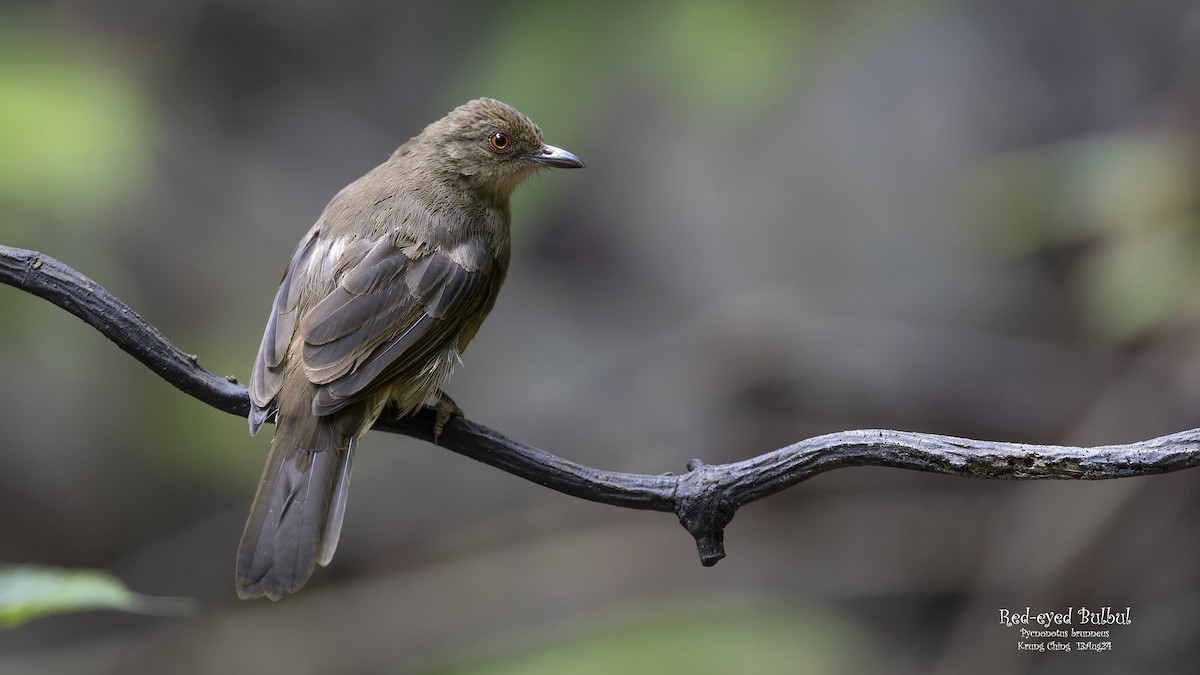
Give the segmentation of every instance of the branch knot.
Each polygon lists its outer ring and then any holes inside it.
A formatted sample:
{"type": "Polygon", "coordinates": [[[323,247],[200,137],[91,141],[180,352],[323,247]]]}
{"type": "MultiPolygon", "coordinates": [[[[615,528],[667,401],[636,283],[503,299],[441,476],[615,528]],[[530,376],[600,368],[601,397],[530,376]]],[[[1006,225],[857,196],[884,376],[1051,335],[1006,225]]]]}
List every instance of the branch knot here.
{"type": "Polygon", "coordinates": [[[725,557],[723,540],[725,526],[732,520],[738,505],[729,498],[728,473],[723,466],[709,466],[696,458],[688,463],[688,472],[678,478],[675,496],[675,512],[680,523],[695,538],[702,565],[711,567],[725,557]]]}

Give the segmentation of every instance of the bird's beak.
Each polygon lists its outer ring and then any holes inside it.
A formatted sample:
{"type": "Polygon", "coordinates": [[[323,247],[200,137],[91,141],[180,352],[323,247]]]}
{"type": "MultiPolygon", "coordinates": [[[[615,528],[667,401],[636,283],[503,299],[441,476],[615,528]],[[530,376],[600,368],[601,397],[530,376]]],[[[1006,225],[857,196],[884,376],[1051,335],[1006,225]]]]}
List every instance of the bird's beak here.
{"type": "Polygon", "coordinates": [[[534,154],[530,159],[534,162],[541,165],[560,168],[581,168],[585,166],[583,162],[574,154],[563,149],[548,145],[544,145],[540,153],[534,154]]]}

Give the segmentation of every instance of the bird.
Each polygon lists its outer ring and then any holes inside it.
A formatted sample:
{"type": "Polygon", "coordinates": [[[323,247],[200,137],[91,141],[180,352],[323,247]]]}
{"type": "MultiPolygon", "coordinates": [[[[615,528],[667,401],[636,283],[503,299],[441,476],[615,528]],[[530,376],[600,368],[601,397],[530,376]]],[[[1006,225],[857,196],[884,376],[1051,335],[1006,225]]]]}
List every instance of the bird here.
{"type": "Polygon", "coordinates": [[[251,435],[273,418],[277,427],[240,543],[236,563],[236,591],[243,600],[265,596],[276,601],[303,588],[317,565],[326,566],[335,554],[344,517],[354,453],[361,438],[391,401],[402,416],[412,414],[426,404],[436,405],[435,443],[451,414],[462,413],[442,389],[498,296],[510,259],[510,195],[523,180],[543,168],[581,168],[585,164],[573,153],[545,143],[540,128],[515,108],[490,98],[478,98],[457,107],[399,147],[387,160],[338,192],[298,244],[275,295],[249,381],[251,435]]]}

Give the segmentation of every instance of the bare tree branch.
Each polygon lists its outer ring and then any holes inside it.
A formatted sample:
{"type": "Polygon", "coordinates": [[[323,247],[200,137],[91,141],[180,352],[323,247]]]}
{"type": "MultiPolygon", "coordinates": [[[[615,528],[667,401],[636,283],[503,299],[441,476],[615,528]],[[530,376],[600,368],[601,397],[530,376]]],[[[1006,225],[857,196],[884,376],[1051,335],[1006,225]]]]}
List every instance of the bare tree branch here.
{"type": "MultiPolygon", "coordinates": [[[[937,435],[885,430],[851,430],[812,438],[740,462],[712,466],[693,459],[684,474],[647,475],[604,471],[584,466],[507,438],[487,427],[463,418],[452,418],[439,439],[440,446],[566,494],[614,506],[674,513],[696,540],[702,564],[709,566],[724,558],[723,531],[740,506],[784,490],[822,472],[849,466],[882,466],[988,479],[1109,479],[1162,473],[1200,466],[1200,428],[1135,443],[1088,448],[981,441],[937,435]]],[[[46,299],[85,321],[171,384],[196,399],[234,415],[245,416],[249,408],[246,388],[231,378],[222,378],[199,366],[196,357],[181,351],[124,303],[84,275],[54,259],[34,251],[0,246],[0,281],[46,299]]],[[[426,409],[413,416],[399,419],[386,411],[374,428],[432,442],[433,412],[426,409]]]]}

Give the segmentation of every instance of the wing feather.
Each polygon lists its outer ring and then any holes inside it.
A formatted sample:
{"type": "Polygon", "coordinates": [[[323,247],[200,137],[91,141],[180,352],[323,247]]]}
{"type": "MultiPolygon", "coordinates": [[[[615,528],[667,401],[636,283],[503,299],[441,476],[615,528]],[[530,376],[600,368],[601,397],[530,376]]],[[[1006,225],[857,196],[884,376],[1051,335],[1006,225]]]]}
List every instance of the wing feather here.
{"type": "Polygon", "coordinates": [[[322,230],[322,222],[318,221],[303,238],[294,253],[275,296],[251,374],[249,389],[252,406],[250,417],[251,433],[256,433],[258,429],[274,412],[274,402],[282,383],[282,365],[295,330],[298,316],[299,297],[304,284],[304,275],[322,230]]]}
{"type": "MultiPolygon", "coordinates": [[[[457,348],[464,327],[478,325],[495,285],[487,281],[497,266],[485,260],[475,269],[469,269],[444,252],[383,240],[375,245],[360,264],[347,271],[340,284],[302,319],[298,329],[304,340],[303,357],[305,372],[310,381],[321,386],[313,403],[314,414],[326,415],[365,398],[399,376],[417,381],[435,358],[451,348],[457,348]]],[[[441,383],[429,382],[434,389],[441,383]]]]}
{"type": "Polygon", "coordinates": [[[481,241],[468,240],[450,251],[386,236],[377,239],[357,238],[346,241],[330,241],[319,220],[298,246],[275,298],[251,378],[252,432],[273,415],[287,359],[299,359],[306,378],[319,387],[313,405],[313,413],[325,416],[374,394],[397,378],[410,378],[432,396],[441,382],[429,376],[431,365],[450,349],[463,349],[494,302],[507,262],[487,255],[481,241]],[[312,303],[300,301],[303,293],[319,288],[310,277],[318,273],[336,275],[337,281],[322,298],[312,303]],[[301,339],[299,353],[288,354],[297,336],[301,339]]]}

